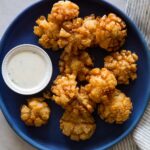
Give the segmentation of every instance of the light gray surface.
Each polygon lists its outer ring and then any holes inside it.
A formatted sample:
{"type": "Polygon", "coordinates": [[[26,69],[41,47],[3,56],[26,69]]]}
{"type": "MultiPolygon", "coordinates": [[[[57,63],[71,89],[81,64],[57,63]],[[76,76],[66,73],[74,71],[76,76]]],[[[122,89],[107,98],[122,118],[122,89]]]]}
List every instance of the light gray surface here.
{"type": "MultiPolygon", "coordinates": [[[[24,9],[31,4],[39,0],[0,0],[0,37],[2,36],[4,32],[7,27],[17,14],[18,14],[24,9]]],[[[0,127],[1,125],[0,134],[0,150],[34,150],[34,149],[20,138],[16,136],[12,130],[7,123],[3,116],[1,112],[0,113],[0,127]]],[[[109,0],[109,1],[124,11],[125,10],[126,2],[125,0],[109,0]]],[[[122,144],[126,143],[123,141],[118,145],[113,148],[114,149],[123,150],[127,150],[126,148],[127,147],[122,148],[122,144]]],[[[131,149],[127,149],[130,150],[135,150],[134,146],[132,145],[130,146],[130,142],[128,142],[128,146],[131,147],[131,149]]],[[[131,136],[126,140],[130,141],[132,140],[131,136]]]]}
{"type": "Polygon", "coordinates": [[[0,37],[1,37],[8,26],[16,16],[17,15],[28,6],[40,0],[0,0],[0,19],[1,17],[0,22],[0,37]]]}

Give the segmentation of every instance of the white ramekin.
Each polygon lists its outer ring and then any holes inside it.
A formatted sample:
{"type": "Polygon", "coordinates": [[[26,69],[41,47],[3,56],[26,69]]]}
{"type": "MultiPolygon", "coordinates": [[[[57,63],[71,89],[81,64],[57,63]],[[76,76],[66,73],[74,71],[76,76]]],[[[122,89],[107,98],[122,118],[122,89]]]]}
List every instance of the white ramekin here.
{"type": "Polygon", "coordinates": [[[25,95],[31,95],[39,92],[45,88],[48,84],[50,81],[52,74],[53,69],[52,67],[52,63],[50,58],[46,52],[41,48],[37,46],[30,44],[23,44],[16,47],[15,47],[9,51],[6,55],[3,60],[2,67],[2,75],[5,82],[9,88],[17,93],[25,95]],[[36,52],[36,54],[38,54],[43,57],[43,58],[46,63],[46,72],[44,77],[41,82],[40,80],[39,83],[36,87],[32,88],[24,88],[20,87],[12,82],[10,79],[10,77],[8,75],[7,66],[8,62],[12,56],[13,55],[15,55],[24,50],[24,51],[26,50],[34,52],[36,52]]]}

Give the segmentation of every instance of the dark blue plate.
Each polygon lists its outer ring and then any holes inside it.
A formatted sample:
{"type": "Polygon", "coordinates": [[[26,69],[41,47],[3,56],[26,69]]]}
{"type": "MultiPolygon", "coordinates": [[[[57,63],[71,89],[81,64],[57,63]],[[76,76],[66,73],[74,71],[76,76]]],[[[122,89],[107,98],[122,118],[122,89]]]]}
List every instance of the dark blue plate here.
{"type": "MultiPolygon", "coordinates": [[[[34,128],[25,126],[23,122],[20,119],[20,106],[26,102],[27,96],[22,96],[13,92],[7,87],[2,78],[2,76],[0,73],[0,102],[1,108],[7,120],[10,125],[18,135],[28,142],[34,146],[39,149],[48,150],[50,149],[55,150],[66,149],[83,150],[100,149],[98,150],[106,149],[111,146],[115,144],[128,135],[138,122],[142,115],[144,111],[148,101],[150,94],[150,59],[148,49],[145,42],[138,29],[128,17],[115,7],[108,3],[102,0],[85,0],[87,1],[79,0],[74,0],[80,7],[80,16],[84,16],[93,13],[97,15],[101,15],[113,12],[119,15],[126,22],[128,30],[128,37],[124,46],[124,48],[132,51],[137,53],[139,57],[138,66],[138,79],[128,86],[120,87],[119,88],[132,98],[133,106],[134,107],[132,115],[128,121],[121,125],[112,125],[108,124],[101,120],[95,115],[97,126],[96,132],[91,139],[86,141],[80,142],[76,142],[72,141],[68,138],[62,135],[59,128],[59,121],[63,111],[59,106],[57,106],[52,102],[47,102],[51,105],[52,112],[50,120],[48,124],[40,128],[34,128]]],[[[12,48],[20,44],[28,43],[38,45],[38,41],[37,37],[33,33],[33,27],[35,24],[35,20],[41,15],[45,15],[49,12],[52,4],[57,1],[52,0],[48,1],[44,0],[37,3],[33,5],[20,14],[10,26],[4,35],[1,41],[0,50],[0,61],[1,63],[6,53],[12,48]]],[[[89,49],[89,51],[94,58],[95,62],[95,66],[103,66],[103,58],[107,53],[102,50],[93,48],[95,49],[89,49]]],[[[58,73],[58,61],[60,52],[53,52],[48,49],[48,53],[52,59],[53,66],[54,70],[52,79],[54,79],[58,73]]]]}

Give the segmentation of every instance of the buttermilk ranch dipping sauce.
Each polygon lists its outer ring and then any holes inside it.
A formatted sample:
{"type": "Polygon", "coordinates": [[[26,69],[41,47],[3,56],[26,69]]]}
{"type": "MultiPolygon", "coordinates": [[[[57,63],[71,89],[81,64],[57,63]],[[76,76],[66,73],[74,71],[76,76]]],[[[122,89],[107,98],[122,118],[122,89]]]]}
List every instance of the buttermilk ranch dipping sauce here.
{"type": "Polygon", "coordinates": [[[11,81],[15,84],[23,88],[32,88],[36,86],[41,82],[45,75],[47,70],[46,67],[46,63],[42,57],[35,52],[29,51],[23,51],[19,53],[13,56],[12,56],[7,65],[7,69],[8,75],[11,81]]]}
{"type": "Polygon", "coordinates": [[[48,83],[50,80],[52,73],[52,66],[51,61],[48,55],[40,48],[36,46],[26,44],[21,46],[16,47],[9,52],[8,53],[5,57],[3,63],[2,68],[2,72],[4,80],[9,87],[16,92],[20,93],[21,94],[25,94],[27,95],[36,93],[43,89],[48,83]]]}

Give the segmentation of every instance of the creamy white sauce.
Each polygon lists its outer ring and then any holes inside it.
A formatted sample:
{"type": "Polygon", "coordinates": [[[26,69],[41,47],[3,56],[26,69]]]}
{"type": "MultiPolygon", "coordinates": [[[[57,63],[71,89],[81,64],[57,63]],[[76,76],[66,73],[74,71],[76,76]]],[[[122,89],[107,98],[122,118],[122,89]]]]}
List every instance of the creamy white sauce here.
{"type": "Polygon", "coordinates": [[[47,70],[46,66],[46,62],[45,62],[43,57],[36,53],[31,51],[22,51],[12,56],[7,64],[7,72],[10,79],[13,83],[22,88],[33,88],[39,85],[45,76],[47,70]]]}

